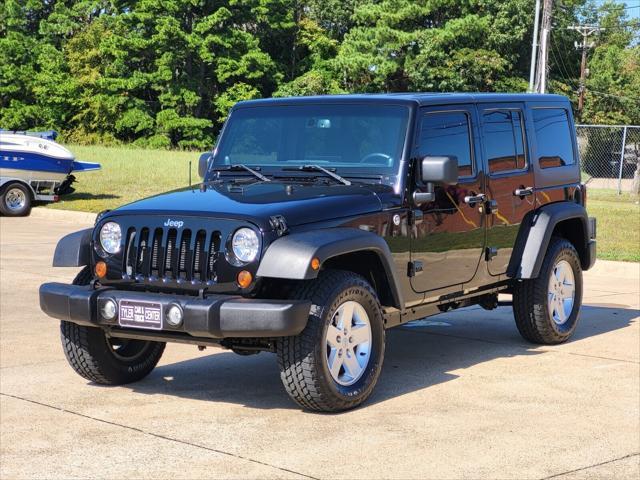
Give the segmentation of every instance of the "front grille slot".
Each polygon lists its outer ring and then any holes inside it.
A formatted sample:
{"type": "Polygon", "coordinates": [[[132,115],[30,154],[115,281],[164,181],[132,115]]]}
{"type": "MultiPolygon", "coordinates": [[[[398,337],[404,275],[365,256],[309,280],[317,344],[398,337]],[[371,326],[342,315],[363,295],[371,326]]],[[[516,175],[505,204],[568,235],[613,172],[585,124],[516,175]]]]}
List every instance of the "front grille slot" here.
{"type": "Polygon", "coordinates": [[[190,246],[191,238],[191,231],[187,229],[183,231],[180,244],[178,266],[178,270],[177,274],[178,278],[186,279],[190,279],[192,270],[191,263],[191,257],[192,255],[190,246]]]}
{"type": "Polygon", "coordinates": [[[208,261],[207,278],[213,281],[217,281],[217,264],[220,253],[221,233],[218,231],[214,231],[212,235],[210,240],[208,256],[208,261]]]}
{"type": "Polygon", "coordinates": [[[194,254],[194,263],[193,261],[194,268],[193,279],[203,281],[204,279],[203,275],[206,268],[206,256],[205,251],[206,233],[203,229],[197,232],[195,241],[194,254]]]}
{"type": "Polygon", "coordinates": [[[140,234],[137,252],[137,260],[135,268],[134,274],[140,274],[144,276],[149,276],[149,250],[148,246],[149,234],[149,228],[143,228],[140,234]]]}
{"type": "Polygon", "coordinates": [[[124,257],[125,262],[124,269],[125,273],[129,276],[134,276],[134,269],[136,264],[137,254],[135,243],[136,232],[135,228],[130,228],[127,232],[125,241],[126,249],[124,257]]]}
{"type": "Polygon", "coordinates": [[[155,230],[153,240],[151,258],[151,275],[155,276],[159,276],[159,272],[160,266],[164,259],[164,250],[162,244],[163,230],[159,228],[155,230]]]}
{"type": "Polygon", "coordinates": [[[128,227],[125,236],[125,249],[123,253],[123,277],[140,282],[158,282],[166,285],[171,279],[179,283],[187,281],[195,284],[218,282],[218,261],[225,254],[221,251],[223,234],[218,230],[197,230],[155,227],[145,227],[128,227]]]}
{"type": "Polygon", "coordinates": [[[164,268],[163,275],[175,278],[174,272],[175,272],[176,255],[175,251],[176,249],[177,231],[174,229],[170,229],[168,233],[166,247],[166,254],[164,262],[164,268]]]}

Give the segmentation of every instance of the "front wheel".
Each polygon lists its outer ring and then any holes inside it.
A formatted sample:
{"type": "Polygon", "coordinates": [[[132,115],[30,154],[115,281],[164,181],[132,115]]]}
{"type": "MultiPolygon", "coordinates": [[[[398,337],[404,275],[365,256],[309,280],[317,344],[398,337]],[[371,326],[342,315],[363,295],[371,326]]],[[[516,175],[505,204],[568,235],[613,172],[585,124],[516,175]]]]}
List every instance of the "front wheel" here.
{"type": "MultiPolygon", "coordinates": [[[[119,385],[137,381],[145,377],[153,370],[160,359],[165,348],[165,342],[160,342],[114,338],[107,337],[104,331],[100,328],[83,326],[68,322],[62,321],[60,325],[61,339],[64,352],[69,363],[76,373],[88,380],[105,385],[119,385]]],[[[76,285],[86,285],[91,281],[92,275],[89,267],[85,267],[72,283],[76,285]]]]}
{"type": "Polygon", "coordinates": [[[306,327],[298,336],[278,339],[277,350],[282,382],[290,397],[302,407],[311,410],[327,412],[337,412],[356,407],[369,397],[379,377],[384,357],[385,339],[382,312],[376,293],[367,281],[359,275],[347,271],[330,270],[322,273],[317,280],[306,282],[299,287],[293,297],[311,300],[314,306],[306,327]]]}
{"type": "Polygon", "coordinates": [[[518,330],[525,339],[531,342],[550,345],[565,342],[573,333],[577,325],[581,306],[583,285],[580,259],[573,245],[564,238],[552,237],[538,276],[534,279],[523,280],[515,285],[513,297],[514,314],[518,330]]]}

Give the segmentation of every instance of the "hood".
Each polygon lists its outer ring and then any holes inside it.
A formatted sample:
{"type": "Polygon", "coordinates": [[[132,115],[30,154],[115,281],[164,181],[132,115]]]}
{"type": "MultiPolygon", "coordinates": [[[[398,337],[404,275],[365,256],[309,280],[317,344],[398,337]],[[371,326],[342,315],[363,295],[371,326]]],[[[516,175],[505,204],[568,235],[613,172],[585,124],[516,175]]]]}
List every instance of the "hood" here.
{"type": "Polygon", "coordinates": [[[272,181],[268,182],[241,183],[233,182],[212,182],[181,189],[134,202],[110,212],[107,216],[115,216],[121,214],[159,214],[175,216],[207,216],[227,218],[242,218],[263,226],[267,225],[271,216],[282,215],[289,226],[318,222],[331,219],[359,215],[379,211],[383,208],[378,194],[392,188],[382,185],[358,184],[353,185],[292,183],[272,181]]]}

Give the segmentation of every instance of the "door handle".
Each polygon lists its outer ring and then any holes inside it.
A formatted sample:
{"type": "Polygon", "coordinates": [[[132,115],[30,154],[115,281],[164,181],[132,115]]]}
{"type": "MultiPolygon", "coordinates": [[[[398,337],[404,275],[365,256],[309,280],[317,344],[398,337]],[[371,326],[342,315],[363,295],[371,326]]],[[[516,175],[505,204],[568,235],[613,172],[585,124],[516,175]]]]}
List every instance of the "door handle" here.
{"type": "Polygon", "coordinates": [[[514,196],[518,196],[523,197],[528,196],[534,193],[533,187],[527,187],[525,188],[519,188],[514,191],[514,196]]]}
{"type": "Polygon", "coordinates": [[[484,201],[487,195],[483,194],[479,194],[477,195],[473,195],[465,196],[464,198],[464,202],[472,206],[484,201]]]}

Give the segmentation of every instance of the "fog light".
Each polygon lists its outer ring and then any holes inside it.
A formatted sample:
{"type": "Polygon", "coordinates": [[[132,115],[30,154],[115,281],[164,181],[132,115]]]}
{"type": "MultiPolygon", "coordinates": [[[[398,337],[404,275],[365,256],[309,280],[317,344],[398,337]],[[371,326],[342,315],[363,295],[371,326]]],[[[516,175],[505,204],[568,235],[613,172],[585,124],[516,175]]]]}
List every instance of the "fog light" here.
{"type": "Polygon", "coordinates": [[[246,288],[251,284],[252,280],[252,274],[245,270],[241,270],[243,271],[240,271],[237,277],[237,281],[238,285],[242,288],[246,288]]]}
{"type": "Polygon", "coordinates": [[[167,312],[167,322],[170,326],[175,327],[179,326],[183,320],[183,310],[178,304],[174,304],[170,306],[167,312]]]}
{"type": "Polygon", "coordinates": [[[100,310],[102,317],[107,320],[113,320],[116,316],[117,311],[117,307],[115,301],[109,299],[104,301],[100,310]]]}

